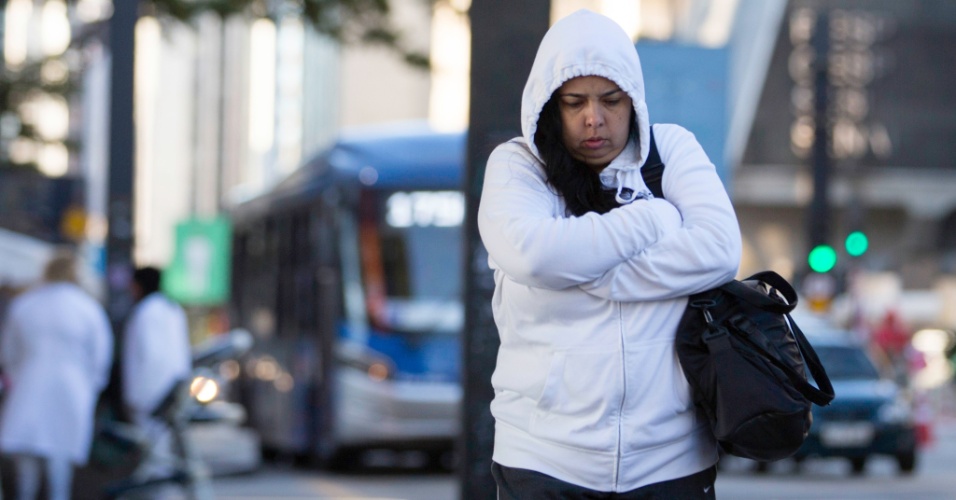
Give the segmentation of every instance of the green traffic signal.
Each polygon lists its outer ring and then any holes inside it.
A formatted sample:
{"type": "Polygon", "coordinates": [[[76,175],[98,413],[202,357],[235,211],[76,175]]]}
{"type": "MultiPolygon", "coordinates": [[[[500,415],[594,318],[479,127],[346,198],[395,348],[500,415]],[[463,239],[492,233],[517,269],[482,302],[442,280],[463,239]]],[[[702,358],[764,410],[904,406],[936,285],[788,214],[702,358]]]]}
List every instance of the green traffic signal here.
{"type": "Polygon", "coordinates": [[[828,245],[818,245],[811,250],[808,256],[808,264],[813,272],[824,273],[828,272],[835,267],[837,259],[837,255],[834,249],[828,245]]]}
{"type": "Polygon", "coordinates": [[[848,254],[854,257],[858,257],[864,254],[868,248],[868,238],[862,231],[854,231],[848,235],[845,241],[845,247],[848,254]]]}

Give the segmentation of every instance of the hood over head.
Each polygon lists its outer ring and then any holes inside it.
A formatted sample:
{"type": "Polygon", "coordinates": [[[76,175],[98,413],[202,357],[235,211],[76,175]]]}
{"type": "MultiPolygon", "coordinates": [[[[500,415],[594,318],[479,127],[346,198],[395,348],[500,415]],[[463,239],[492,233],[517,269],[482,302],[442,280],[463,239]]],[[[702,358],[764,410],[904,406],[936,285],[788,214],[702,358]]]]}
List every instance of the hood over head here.
{"type": "Polygon", "coordinates": [[[600,76],[613,81],[631,97],[636,114],[636,124],[639,140],[635,158],[626,166],[613,162],[601,175],[603,183],[619,188],[618,202],[626,203],[632,199],[619,199],[623,181],[621,167],[632,172],[637,171],[646,159],[649,146],[649,123],[642,70],[636,48],[632,40],[616,22],[605,16],[586,10],[580,10],[563,18],[553,25],[542,39],[523,93],[521,111],[521,121],[522,133],[533,153],[540,159],[540,155],[534,143],[534,136],[541,111],[556,89],[569,79],[582,76],[600,76]]]}

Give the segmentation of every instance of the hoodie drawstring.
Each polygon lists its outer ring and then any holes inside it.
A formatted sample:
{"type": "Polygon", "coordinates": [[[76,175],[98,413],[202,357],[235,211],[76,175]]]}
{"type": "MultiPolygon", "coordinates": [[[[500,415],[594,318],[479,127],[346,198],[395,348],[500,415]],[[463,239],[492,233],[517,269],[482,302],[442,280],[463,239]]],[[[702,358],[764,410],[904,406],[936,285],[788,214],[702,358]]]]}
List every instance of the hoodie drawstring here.
{"type": "Polygon", "coordinates": [[[654,198],[653,194],[646,188],[640,175],[640,169],[635,165],[629,165],[618,168],[614,168],[611,172],[608,168],[601,172],[600,177],[602,183],[607,187],[616,187],[616,193],[615,198],[618,203],[622,204],[628,204],[636,200],[654,198]],[[636,191],[638,186],[642,188],[640,191],[636,191]],[[640,177],[635,180],[634,175],[640,177]]]}

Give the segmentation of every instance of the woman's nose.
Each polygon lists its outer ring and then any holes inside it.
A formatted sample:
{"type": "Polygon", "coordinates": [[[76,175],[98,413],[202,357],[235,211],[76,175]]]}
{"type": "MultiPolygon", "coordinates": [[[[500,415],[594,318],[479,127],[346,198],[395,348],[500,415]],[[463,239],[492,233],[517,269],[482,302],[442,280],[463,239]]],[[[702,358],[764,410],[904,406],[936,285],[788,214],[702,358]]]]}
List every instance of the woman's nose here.
{"type": "Polygon", "coordinates": [[[600,127],[603,123],[603,115],[599,106],[595,104],[588,104],[586,111],[586,126],[595,128],[600,127]]]}

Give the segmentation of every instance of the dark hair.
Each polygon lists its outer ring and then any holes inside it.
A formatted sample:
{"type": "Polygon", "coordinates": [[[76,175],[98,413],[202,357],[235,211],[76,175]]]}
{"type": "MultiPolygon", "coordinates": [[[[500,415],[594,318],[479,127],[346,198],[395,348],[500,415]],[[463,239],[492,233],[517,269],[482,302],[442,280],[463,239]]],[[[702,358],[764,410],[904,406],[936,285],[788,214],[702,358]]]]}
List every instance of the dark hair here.
{"type": "Polygon", "coordinates": [[[160,289],[161,277],[161,271],[154,267],[143,267],[135,270],[133,276],[133,280],[139,287],[141,292],[144,297],[160,289]]]}
{"type": "MultiPolygon", "coordinates": [[[[548,182],[565,201],[568,213],[577,216],[590,212],[605,213],[620,206],[615,197],[615,192],[604,187],[597,173],[589,166],[571,156],[563,142],[562,124],[557,90],[545,105],[540,113],[534,138],[534,142],[544,163],[544,168],[548,182]]],[[[634,125],[636,113],[632,108],[630,124],[630,138],[635,138],[637,133],[634,125]]]]}

